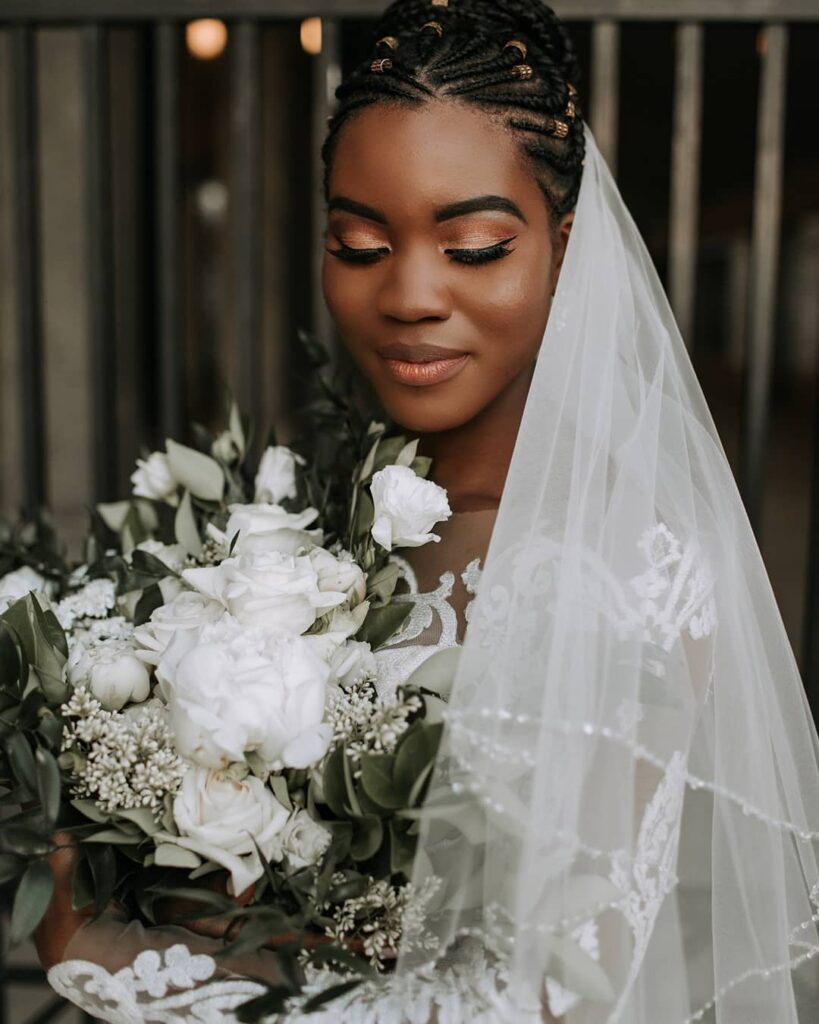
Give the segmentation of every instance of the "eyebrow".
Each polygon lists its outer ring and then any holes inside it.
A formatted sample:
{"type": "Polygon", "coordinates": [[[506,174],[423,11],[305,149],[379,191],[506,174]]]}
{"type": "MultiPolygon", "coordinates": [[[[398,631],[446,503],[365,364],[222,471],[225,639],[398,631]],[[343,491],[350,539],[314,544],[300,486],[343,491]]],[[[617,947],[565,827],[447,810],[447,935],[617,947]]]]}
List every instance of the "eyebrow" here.
{"type": "MultiPolygon", "coordinates": [[[[522,211],[513,201],[505,197],[494,195],[486,195],[452,203],[435,211],[435,219],[437,223],[442,223],[461,217],[480,212],[500,212],[510,214],[526,224],[528,223],[522,211]]],[[[343,196],[337,196],[330,199],[328,206],[329,212],[338,211],[352,214],[382,225],[387,225],[388,219],[381,211],[343,196]]]]}

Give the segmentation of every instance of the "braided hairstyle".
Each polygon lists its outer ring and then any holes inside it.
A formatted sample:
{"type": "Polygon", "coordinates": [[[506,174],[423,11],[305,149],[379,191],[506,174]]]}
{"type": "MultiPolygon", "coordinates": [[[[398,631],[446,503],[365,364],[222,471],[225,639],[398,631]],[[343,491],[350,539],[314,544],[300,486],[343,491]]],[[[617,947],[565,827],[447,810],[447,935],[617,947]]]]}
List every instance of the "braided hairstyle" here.
{"type": "Polygon", "coordinates": [[[555,223],[577,203],[584,153],[583,127],[575,96],[579,71],[574,47],[566,30],[552,10],[539,0],[394,0],[378,23],[373,55],[346,78],[336,92],[338,106],[323,147],[326,192],[337,139],[350,117],[375,103],[421,104],[433,97],[448,97],[476,105],[502,118],[507,129],[516,135],[536,174],[555,223]]]}

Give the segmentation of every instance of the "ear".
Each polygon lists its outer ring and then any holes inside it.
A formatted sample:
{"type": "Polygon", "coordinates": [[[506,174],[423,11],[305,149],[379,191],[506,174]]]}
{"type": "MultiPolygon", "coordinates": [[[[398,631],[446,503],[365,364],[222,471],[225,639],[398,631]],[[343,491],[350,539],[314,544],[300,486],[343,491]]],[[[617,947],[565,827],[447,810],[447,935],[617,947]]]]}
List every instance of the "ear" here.
{"type": "Polygon", "coordinates": [[[572,210],[562,218],[554,234],[553,249],[553,291],[555,286],[556,287],[568,243],[575,214],[572,210]]]}

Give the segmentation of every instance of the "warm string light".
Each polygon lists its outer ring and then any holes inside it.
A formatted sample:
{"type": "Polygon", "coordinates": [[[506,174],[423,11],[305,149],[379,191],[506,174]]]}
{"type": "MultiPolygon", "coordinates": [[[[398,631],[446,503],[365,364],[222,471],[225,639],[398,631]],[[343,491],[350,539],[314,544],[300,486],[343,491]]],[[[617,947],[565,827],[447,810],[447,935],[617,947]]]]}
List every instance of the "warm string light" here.
{"type": "Polygon", "coordinates": [[[198,19],[187,24],[185,32],[186,44],[188,51],[193,58],[201,60],[212,60],[220,56],[226,48],[228,36],[228,31],[225,23],[217,19],[198,19]]]}
{"type": "Polygon", "coordinates": [[[308,54],[312,56],[316,56],[320,54],[322,50],[322,22],[320,17],[311,17],[306,19],[301,23],[300,32],[300,37],[302,49],[308,54]]]}

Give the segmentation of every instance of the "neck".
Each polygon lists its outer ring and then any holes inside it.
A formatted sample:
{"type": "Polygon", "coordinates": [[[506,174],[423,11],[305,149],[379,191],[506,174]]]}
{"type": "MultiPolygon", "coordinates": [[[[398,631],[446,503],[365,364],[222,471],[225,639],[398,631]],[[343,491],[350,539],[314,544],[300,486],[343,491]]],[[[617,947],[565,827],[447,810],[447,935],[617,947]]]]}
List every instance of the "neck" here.
{"type": "Polygon", "coordinates": [[[453,512],[497,509],[504,488],[534,370],[533,366],[517,378],[488,406],[476,417],[463,425],[451,430],[423,435],[420,448],[423,454],[433,459],[432,479],[447,490],[453,512]]]}

